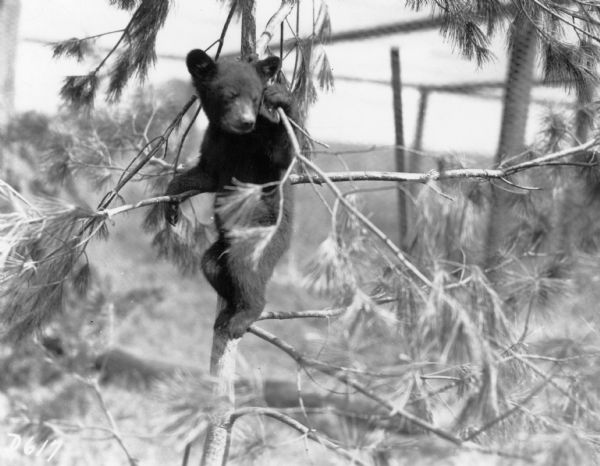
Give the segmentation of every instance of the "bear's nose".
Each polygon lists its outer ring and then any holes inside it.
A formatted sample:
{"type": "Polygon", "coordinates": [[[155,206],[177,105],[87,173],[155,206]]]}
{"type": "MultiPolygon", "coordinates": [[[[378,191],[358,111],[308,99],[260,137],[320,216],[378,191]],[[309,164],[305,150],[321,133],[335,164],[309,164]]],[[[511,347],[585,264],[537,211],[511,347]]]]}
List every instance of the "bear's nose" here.
{"type": "Polygon", "coordinates": [[[239,128],[242,130],[249,131],[253,129],[255,122],[254,116],[250,114],[248,115],[243,115],[240,117],[239,124],[239,128]]]}

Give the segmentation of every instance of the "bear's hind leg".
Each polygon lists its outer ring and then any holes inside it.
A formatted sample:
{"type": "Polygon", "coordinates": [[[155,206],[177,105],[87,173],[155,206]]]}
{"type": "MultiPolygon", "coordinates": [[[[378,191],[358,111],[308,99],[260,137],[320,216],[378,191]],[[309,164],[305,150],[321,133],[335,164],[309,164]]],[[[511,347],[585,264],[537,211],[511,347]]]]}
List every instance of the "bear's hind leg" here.
{"type": "Polygon", "coordinates": [[[265,304],[266,281],[263,270],[253,270],[251,266],[243,261],[230,260],[228,247],[224,241],[218,239],[205,253],[202,260],[202,269],[208,281],[225,302],[216,319],[214,327],[218,329],[226,329],[232,338],[240,338],[261,314],[265,304]]]}
{"type": "Polygon", "coordinates": [[[231,274],[233,291],[228,300],[227,306],[222,312],[218,319],[218,325],[227,327],[229,335],[233,338],[239,338],[243,336],[251,325],[259,318],[265,306],[266,283],[263,277],[256,271],[249,268],[243,270],[241,274],[239,269],[236,274],[231,274]]]}
{"type": "Polygon", "coordinates": [[[260,316],[265,306],[264,290],[263,292],[253,296],[251,302],[245,302],[241,300],[236,303],[232,314],[227,313],[224,317],[228,319],[227,324],[228,332],[232,338],[240,338],[246,333],[248,329],[260,316]]]}

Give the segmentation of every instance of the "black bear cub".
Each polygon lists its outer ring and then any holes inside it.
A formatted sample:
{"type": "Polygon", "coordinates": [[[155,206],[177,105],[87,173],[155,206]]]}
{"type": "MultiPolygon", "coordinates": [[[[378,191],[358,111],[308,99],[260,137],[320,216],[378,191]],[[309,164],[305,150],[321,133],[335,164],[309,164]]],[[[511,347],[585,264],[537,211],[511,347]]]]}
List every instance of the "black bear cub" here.
{"type": "MultiPolygon", "coordinates": [[[[167,189],[168,196],[192,190],[217,193],[215,204],[220,195],[226,195],[236,181],[255,184],[272,183],[263,188],[259,204],[251,213],[248,227],[274,226],[277,222],[280,206],[280,189],[272,182],[279,182],[292,160],[292,151],[285,128],[279,121],[274,109],[279,106],[293,119],[297,119],[297,111],[290,92],[281,84],[267,85],[268,80],[279,72],[280,58],[272,57],[260,60],[214,62],[203,50],[192,50],[187,57],[186,62],[209,122],[201,147],[201,156],[197,166],[173,178],[167,189]]],[[[292,210],[291,186],[286,182],[283,187],[283,213],[278,227],[257,263],[251,260],[252,252],[232,245],[231,233],[215,207],[215,221],[218,231],[218,239],[206,252],[202,259],[202,267],[206,278],[226,303],[217,319],[214,327],[226,329],[232,338],[240,338],[260,315],[265,305],[266,285],[278,261],[289,245],[292,210]]],[[[166,208],[166,220],[173,225],[178,221],[179,203],[169,203],[166,208]]]]}

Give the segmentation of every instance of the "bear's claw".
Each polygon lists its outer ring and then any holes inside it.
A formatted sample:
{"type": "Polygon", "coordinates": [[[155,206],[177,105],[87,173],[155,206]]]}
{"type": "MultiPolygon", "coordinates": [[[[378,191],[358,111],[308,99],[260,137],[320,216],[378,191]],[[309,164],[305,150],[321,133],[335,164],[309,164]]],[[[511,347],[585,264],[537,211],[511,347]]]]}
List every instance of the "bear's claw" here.
{"type": "Polygon", "coordinates": [[[178,223],[179,217],[179,202],[168,202],[165,207],[165,219],[170,225],[174,226],[178,223]]]}

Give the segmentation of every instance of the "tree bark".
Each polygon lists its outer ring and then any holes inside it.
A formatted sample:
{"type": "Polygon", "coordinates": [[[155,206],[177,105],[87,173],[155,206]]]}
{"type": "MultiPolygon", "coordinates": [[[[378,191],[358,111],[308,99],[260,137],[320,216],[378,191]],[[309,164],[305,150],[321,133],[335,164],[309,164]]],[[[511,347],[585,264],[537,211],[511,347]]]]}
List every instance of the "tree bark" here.
{"type": "Polygon", "coordinates": [[[241,34],[241,55],[243,59],[256,52],[256,4],[255,0],[244,0],[242,3],[241,17],[242,15],[241,34]]]}
{"type": "MultiPolygon", "coordinates": [[[[216,382],[213,396],[216,406],[211,417],[210,424],[207,430],[201,465],[206,466],[224,466],[227,462],[230,443],[232,423],[231,414],[235,408],[235,392],[234,388],[237,347],[239,339],[231,339],[225,330],[215,330],[213,338],[210,373],[216,382]]],[[[218,312],[222,309],[222,301],[219,297],[218,312]]]]}
{"type": "MultiPolygon", "coordinates": [[[[518,154],[525,149],[525,135],[534,76],[537,37],[535,28],[529,19],[519,15],[514,22],[513,43],[511,52],[503,102],[503,111],[500,138],[495,160],[497,166],[505,158],[518,154]]],[[[493,270],[501,254],[501,249],[503,245],[503,236],[507,231],[507,225],[510,226],[511,212],[509,203],[511,194],[492,185],[492,194],[487,234],[484,253],[484,265],[488,271],[493,270]]],[[[491,272],[489,277],[494,278],[495,273],[491,272]]]]}
{"type": "Polygon", "coordinates": [[[21,5],[19,0],[0,0],[0,126],[5,125],[14,109],[15,62],[16,58],[18,31],[18,23],[21,5]]]}
{"type": "MultiPolygon", "coordinates": [[[[21,5],[20,0],[0,0],[0,131],[5,126],[14,110],[14,103],[15,65],[17,48],[18,30],[18,25],[21,5]]],[[[5,149],[3,144],[0,144],[0,174],[4,175],[5,169],[5,149]]]]}

